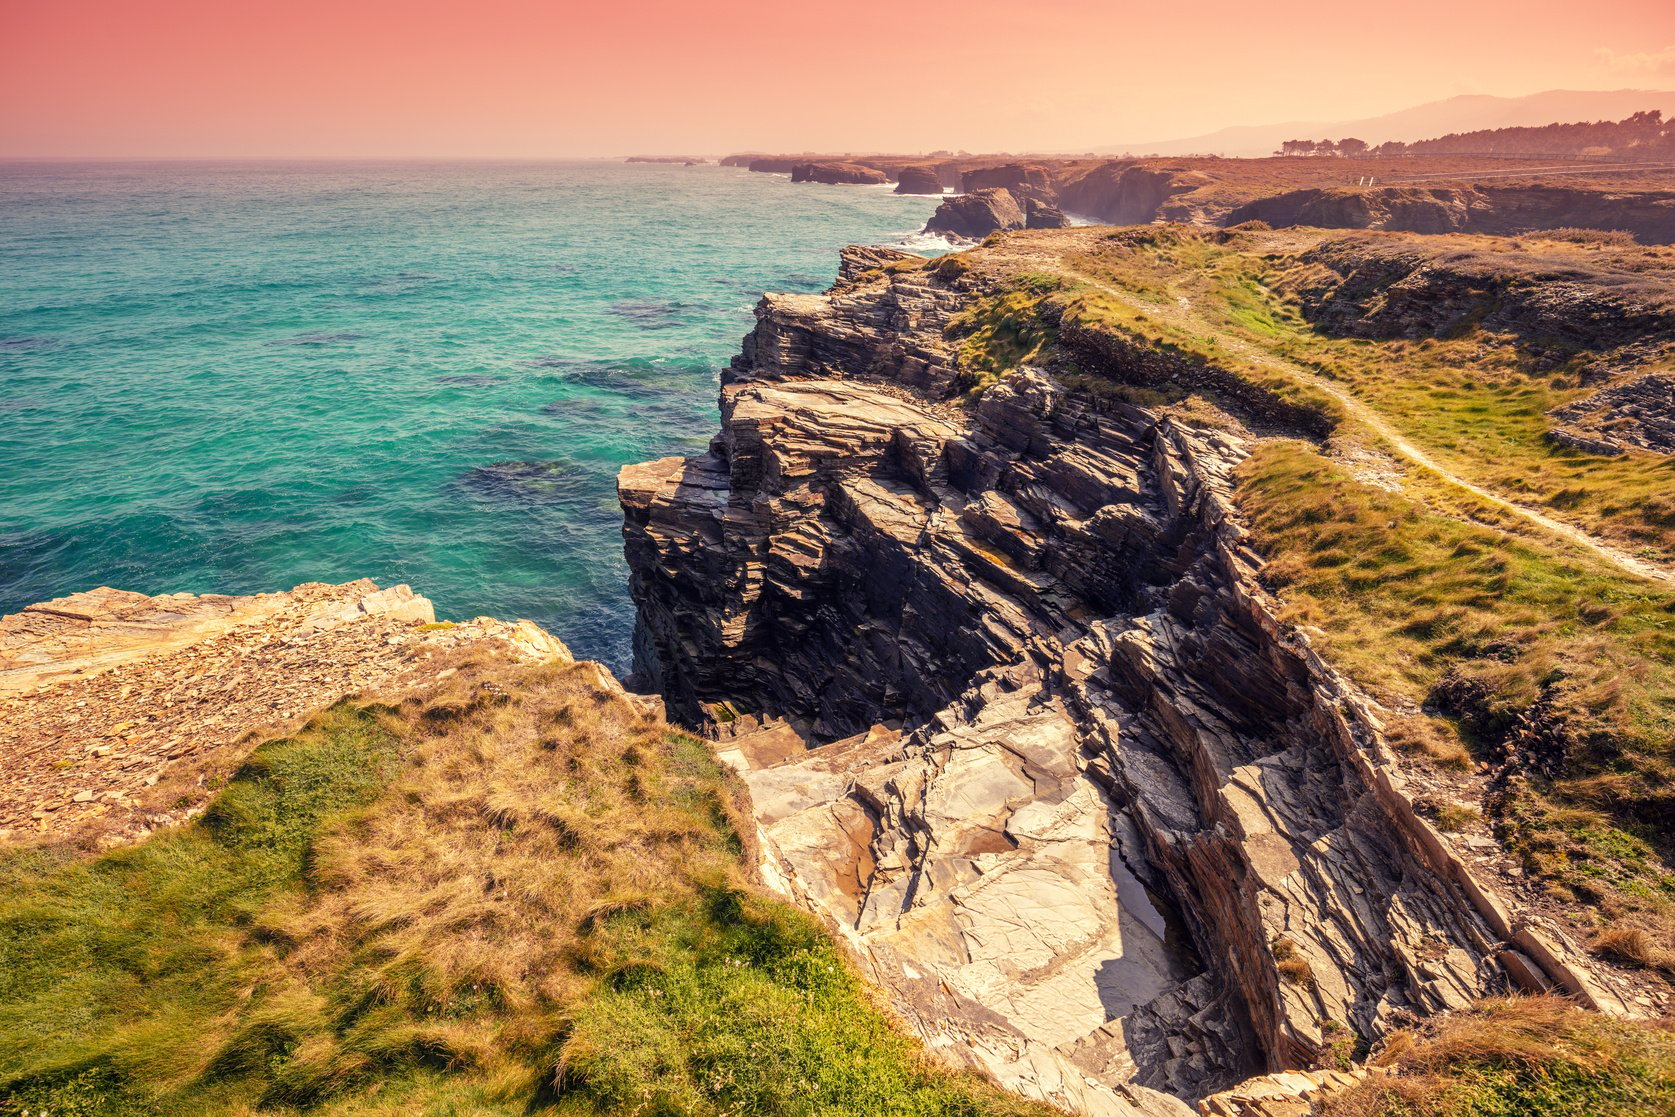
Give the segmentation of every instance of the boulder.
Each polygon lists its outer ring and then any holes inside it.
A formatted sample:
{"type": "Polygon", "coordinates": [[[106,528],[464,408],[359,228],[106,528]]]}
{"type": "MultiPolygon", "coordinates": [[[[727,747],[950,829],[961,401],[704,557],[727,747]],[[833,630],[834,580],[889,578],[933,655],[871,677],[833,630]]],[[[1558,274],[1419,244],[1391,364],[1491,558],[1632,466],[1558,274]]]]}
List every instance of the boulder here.
{"type": "Polygon", "coordinates": [[[909,166],[901,169],[895,194],[914,194],[937,195],[944,192],[941,180],[934,168],[927,166],[909,166]]]}
{"type": "Polygon", "coordinates": [[[925,232],[942,234],[963,239],[979,240],[997,231],[1025,228],[1027,221],[1025,211],[1011,191],[1003,188],[981,190],[949,198],[942,203],[925,226],[925,232]]]}
{"type": "Polygon", "coordinates": [[[791,171],[793,182],[815,182],[829,184],[881,184],[888,182],[888,177],[884,172],[858,164],[845,162],[808,162],[796,164],[791,171]]]}
{"type": "Polygon", "coordinates": [[[1054,206],[1032,198],[1026,201],[1026,227],[1032,229],[1054,229],[1068,227],[1069,221],[1063,211],[1054,206]]]}

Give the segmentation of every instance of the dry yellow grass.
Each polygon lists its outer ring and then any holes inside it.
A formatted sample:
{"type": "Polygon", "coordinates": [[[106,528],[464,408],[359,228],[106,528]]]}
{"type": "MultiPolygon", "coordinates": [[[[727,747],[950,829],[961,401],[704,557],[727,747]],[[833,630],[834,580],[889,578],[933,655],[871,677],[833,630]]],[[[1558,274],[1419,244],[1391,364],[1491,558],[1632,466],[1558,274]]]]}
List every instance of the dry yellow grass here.
{"type": "Polygon", "coordinates": [[[700,742],[648,716],[589,663],[523,667],[463,661],[438,688],[391,704],[341,704],[293,737],[260,746],[197,824],[91,860],[65,848],[0,855],[0,1115],[42,1111],[73,1117],[306,1111],[327,1114],[625,1114],[822,1113],[851,1100],[864,1110],[923,1117],[1038,1114],[1038,1108],[931,1062],[878,1008],[835,944],[810,919],[759,893],[746,878],[738,787],[700,742]]]}
{"type": "Polygon", "coordinates": [[[1325,1102],[1325,1117],[1605,1117],[1665,1117],[1675,1109],[1675,1035],[1668,1020],[1651,1025],[1608,1019],[1556,997],[1509,997],[1488,999],[1468,1011],[1447,1015],[1413,1030],[1394,1033],[1370,1062],[1380,1070],[1359,1086],[1325,1102]]]}

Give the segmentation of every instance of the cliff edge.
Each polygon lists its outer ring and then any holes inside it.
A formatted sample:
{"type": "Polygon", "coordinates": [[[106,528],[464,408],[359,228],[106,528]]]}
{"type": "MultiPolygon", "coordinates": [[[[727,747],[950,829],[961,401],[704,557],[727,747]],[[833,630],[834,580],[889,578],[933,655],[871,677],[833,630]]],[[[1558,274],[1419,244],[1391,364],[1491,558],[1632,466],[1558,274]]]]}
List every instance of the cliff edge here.
{"type": "MultiPolygon", "coordinates": [[[[1469,793],[1395,747],[1391,731],[1418,711],[1389,692],[1380,700],[1329,662],[1272,591],[1241,490],[1252,463],[1278,446],[1335,444],[1356,420],[1309,382],[1281,383],[1225,344],[1207,357],[1098,317],[1112,286],[1090,276],[1090,260],[1135,231],[1087,230],[1009,236],[990,248],[924,265],[851,252],[836,287],[823,296],[768,296],[721,389],[722,428],[705,454],[625,468],[619,482],[639,625],[636,666],[678,719],[709,734],[751,788],[765,880],[833,925],[933,1052],[986,1071],[1022,1094],[1088,1113],[1176,1113],[1256,1072],[1347,1065],[1398,1028],[1503,991],[1562,991],[1607,1014],[1647,1013],[1667,994],[1592,961],[1548,905],[1510,890],[1476,836],[1444,833],[1436,804],[1469,793]]],[[[1167,232],[1167,269],[1212,243],[1214,234],[1167,232]]],[[[1262,251],[1305,252],[1322,234],[1272,235],[1262,251]]],[[[1136,286],[1152,315],[1175,306],[1158,283],[1136,286]]]]}

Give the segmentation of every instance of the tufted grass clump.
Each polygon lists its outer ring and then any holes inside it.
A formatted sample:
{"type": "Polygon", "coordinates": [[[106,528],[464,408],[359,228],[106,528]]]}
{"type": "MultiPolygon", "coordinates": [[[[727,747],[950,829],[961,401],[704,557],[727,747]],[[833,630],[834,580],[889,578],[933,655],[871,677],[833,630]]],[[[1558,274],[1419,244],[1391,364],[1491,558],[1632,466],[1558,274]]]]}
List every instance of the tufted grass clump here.
{"type": "Polygon", "coordinates": [[[1349,1091],[1332,1097],[1324,1104],[1325,1117],[1638,1117],[1665,1117],[1675,1094],[1675,1033],[1666,1028],[1616,1020],[1580,1009],[1557,997],[1511,997],[1486,1000],[1469,1010],[1438,1018],[1415,1030],[1395,1033],[1371,1062],[1382,1070],[1349,1091]]]}
{"type": "Polygon", "coordinates": [[[1042,309],[1054,290],[1037,283],[1023,282],[980,298],[950,321],[947,335],[960,342],[957,358],[960,386],[973,397],[1012,369],[1039,359],[1056,336],[1056,329],[1042,309]]]}
{"type": "Polygon", "coordinates": [[[980,1080],[935,1066],[872,1002],[850,964],[821,928],[748,884],[738,789],[701,742],[650,718],[587,663],[515,668],[466,662],[438,689],[391,704],[344,702],[290,737],[260,745],[197,821],[93,858],[46,846],[0,853],[0,1116],[90,1117],[195,1114],[675,1114],[869,1112],[927,1116],[1041,1113],[980,1080]]]}

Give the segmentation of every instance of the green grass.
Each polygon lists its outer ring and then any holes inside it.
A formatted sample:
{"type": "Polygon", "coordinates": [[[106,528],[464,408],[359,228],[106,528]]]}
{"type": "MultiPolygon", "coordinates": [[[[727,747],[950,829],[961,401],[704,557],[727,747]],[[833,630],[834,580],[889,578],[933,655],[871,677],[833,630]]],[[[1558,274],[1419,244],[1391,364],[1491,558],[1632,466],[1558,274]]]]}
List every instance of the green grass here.
{"type": "Polygon", "coordinates": [[[651,721],[580,665],[517,669],[467,664],[435,694],[397,706],[339,705],[292,737],[260,745],[200,819],[132,847],[87,858],[62,849],[8,850],[0,864],[0,1115],[74,1117],[198,1114],[805,1114],[848,1112],[959,1117],[1044,1112],[974,1078],[933,1065],[873,1002],[843,953],[809,918],[756,892],[742,874],[736,788],[702,743],[651,721]]]}
{"type": "Polygon", "coordinates": [[[1479,752],[1531,723],[1554,732],[1552,773],[1524,772],[1494,804],[1493,821],[1507,846],[1566,899],[1594,902],[1602,917],[1639,919],[1665,940],[1675,926],[1675,876],[1667,868],[1675,830],[1675,595],[1524,539],[1438,513],[1408,496],[1368,486],[1303,442],[1270,442],[1259,447],[1238,472],[1236,498],[1268,563],[1264,576],[1285,602],[1286,619],[1311,628],[1326,657],[1378,696],[1450,708],[1479,752]]]}
{"type": "MultiPolygon", "coordinates": [[[[1297,319],[1249,274],[1227,274],[1228,263],[1244,259],[1214,235],[1182,226],[1148,226],[1112,233],[1085,251],[1067,254],[1063,262],[1070,274],[1087,279],[1071,286],[1063,319],[1086,328],[1110,332],[1166,354],[1219,369],[1274,400],[1314,416],[1327,428],[1342,420],[1341,407],[1331,396],[1275,367],[1252,359],[1249,351],[1231,343],[1252,337],[1258,350],[1287,335],[1297,319]]],[[[1167,384],[1150,384],[1153,389],[1170,390],[1167,384]]]]}
{"type": "Polygon", "coordinates": [[[0,1074],[23,1098],[51,1097],[56,1082],[92,1082],[173,1081],[195,1073],[205,1024],[234,1011],[263,966],[243,947],[241,931],[273,897],[300,886],[310,841],[329,818],[371,802],[395,768],[394,742],[369,717],[340,711],[327,715],[307,733],[259,749],[198,823],[92,860],[81,860],[61,851],[8,852],[0,865],[0,1074]]]}
{"type": "Polygon", "coordinates": [[[960,341],[957,359],[960,387],[974,397],[1006,373],[1020,366],[1039,359],[1056,335],[1056,329],[1043,315],[1043,306],[1056,288],[1040,282],[1040,277],[1022,277],[1014,287],[980,298],[950,321],[947,336],[960,341]]]}
{"type": "Polygon", "coordinates": [[[951,1089],[949,1076],[926,1070],[907,1039],[881,1016],[829,939],[804,917],[734,892],[711,896],[709,924],[660,927],[656,919],[631,917],[618,933],[638,946],[649,937],[662,947],[656,954],[616,971],[607,988],[581,1008],[565,1050],[564,1075],[576,1084],[576,1104],[564,1107],[577,1112],[733,1113],[804,1114],[859,1112],[908,1116],[994,1112],[997,1099],[968,1084],[951,1089]]]}
{"type": "Polygon", "coordinates": [[[1614,1020],[1575,1008],[1556,998],[1502,998],[1431,1023],[1414,1032],[1394,1034],[1374,1062],[1386,1069],[1355,1089],[1331,1098],[1325,1105],[1325,1117],[1604,1117],[1667,1117],[1675,1103],[1675,1033],[1652,1026],[1614,1020]]]}

